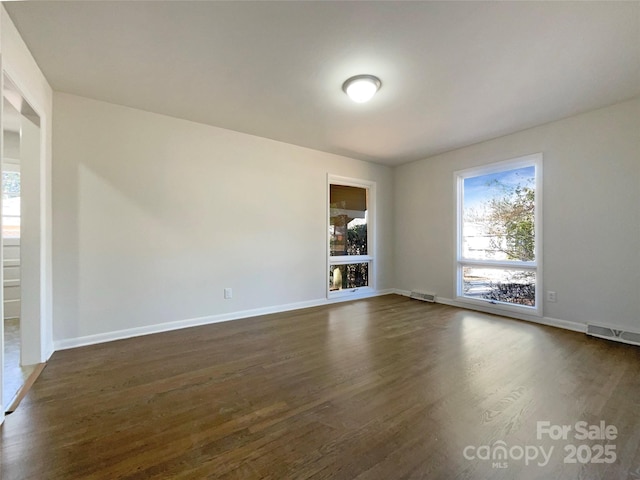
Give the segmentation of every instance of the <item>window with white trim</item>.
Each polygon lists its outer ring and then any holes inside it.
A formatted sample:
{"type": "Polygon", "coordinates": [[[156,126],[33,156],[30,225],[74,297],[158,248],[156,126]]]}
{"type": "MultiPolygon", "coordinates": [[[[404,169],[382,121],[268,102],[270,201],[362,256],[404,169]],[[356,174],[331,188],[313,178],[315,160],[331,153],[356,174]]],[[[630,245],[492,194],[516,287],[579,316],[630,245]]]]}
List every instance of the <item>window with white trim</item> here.
{"type": "Polygon", "coordinates": [[[366,292],[374,289],[373,218],[375,195],[375,183],[366,181],[334,176],[328,177],[328,296],[331,297],[366,292]]]}
{"type": "Polygon", "coordinates": [[[541,240],[542,210],[542,154],[535,154],[481,167],[455,172],[457,223],[456,248],[456,300],[463,302],[496,309],[536,315],[542,315],[541,290],[542,244],[541,240]]]}

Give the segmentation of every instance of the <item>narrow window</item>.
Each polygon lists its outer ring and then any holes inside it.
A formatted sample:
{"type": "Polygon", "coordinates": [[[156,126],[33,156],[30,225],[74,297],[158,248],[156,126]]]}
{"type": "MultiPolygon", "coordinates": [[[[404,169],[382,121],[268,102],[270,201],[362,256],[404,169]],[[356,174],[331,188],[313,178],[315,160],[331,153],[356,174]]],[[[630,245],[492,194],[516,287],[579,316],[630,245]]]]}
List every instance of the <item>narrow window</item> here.
{"type": "Polygon", "coordinates": [[[328,297],[346,295],[373,289],[373,264],[374,260],[372,240],[374,184],[369,182],[330,176],[328,188],[329,192],[328,205],[329,254],[328,259],[328,297]]]}
{"type": "Polygon", "coordinates": [[[456,291],[458,301],[494,307],[498,310],[508,310],[541,315],[540,287],[541,243],[541,153],[482,167],[456,172],[457,200],[457,228],[456,291]]]}

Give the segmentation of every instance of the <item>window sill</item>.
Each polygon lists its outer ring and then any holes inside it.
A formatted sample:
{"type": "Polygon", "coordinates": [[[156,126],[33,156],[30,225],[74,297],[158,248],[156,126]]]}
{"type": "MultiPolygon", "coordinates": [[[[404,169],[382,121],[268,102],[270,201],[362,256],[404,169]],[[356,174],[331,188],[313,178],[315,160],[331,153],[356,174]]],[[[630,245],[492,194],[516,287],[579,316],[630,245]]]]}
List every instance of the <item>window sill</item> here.
{"type": "Polygon", "coordinates": [[[501,302],[497,302],[489,300],[480,300],[462,296],[456,296],[454,300],[458,303],[473,306],[473,308],[499,315],[507,315],[510,313],[520,314],[520,315],[536,317],[542,317],[542,309],[541,307],[512,304],[501,302]]]}
{"type": "Polygon", "coordinates": [[[356,298],[360,296],[369,296],[376,292],[372,287],[366,286],[368,287],[360,287],[348,289],[333,290],[328,292],[327,298],[330,299],[348,297],[352,297],[356,298]]]}

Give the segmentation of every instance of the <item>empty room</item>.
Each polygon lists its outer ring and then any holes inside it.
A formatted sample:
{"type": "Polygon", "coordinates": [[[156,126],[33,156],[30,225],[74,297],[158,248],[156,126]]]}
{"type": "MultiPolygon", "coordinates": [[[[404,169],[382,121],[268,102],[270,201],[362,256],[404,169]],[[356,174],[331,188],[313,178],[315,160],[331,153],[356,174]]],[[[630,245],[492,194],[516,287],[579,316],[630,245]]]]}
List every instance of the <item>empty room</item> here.
{"type": "Polygon", "coordinates": [[[0,325],[0,476],[3,480],[98,479],[640,479],[640,1],[575,2],[287,1],[134,1],[3,1],[0,10],[2,234],[3,321],[0,325]]]}

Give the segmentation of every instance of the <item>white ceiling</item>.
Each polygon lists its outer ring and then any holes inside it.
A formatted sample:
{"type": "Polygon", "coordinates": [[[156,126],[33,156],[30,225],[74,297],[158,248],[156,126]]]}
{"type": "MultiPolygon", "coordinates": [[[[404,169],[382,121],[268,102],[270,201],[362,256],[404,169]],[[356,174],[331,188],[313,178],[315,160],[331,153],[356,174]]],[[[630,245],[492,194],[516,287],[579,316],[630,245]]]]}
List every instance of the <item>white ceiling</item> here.
{"type": "Polygon", "coordinates": [[[134,2],[26,2],[3,3],[53,89],[366,160],[395,165],[513,132],[640,95],[640,2],[204,2],[198,1],[134,2]],[[384,84],[376,97],[368,104],[353,104],[340,89],[345,78],[362,73],[378,75],[384,84]]]}

